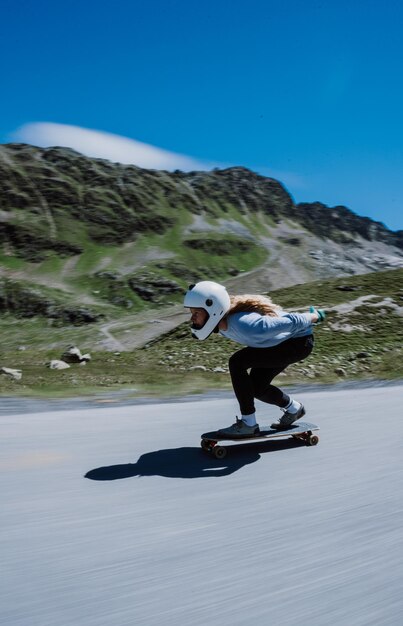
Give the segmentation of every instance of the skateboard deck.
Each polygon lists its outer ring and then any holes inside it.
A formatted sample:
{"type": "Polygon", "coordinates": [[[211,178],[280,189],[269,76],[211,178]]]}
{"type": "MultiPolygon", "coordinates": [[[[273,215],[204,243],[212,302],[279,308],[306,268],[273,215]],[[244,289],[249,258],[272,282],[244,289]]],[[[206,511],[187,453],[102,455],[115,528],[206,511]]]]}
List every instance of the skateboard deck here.
{"type": "Polygon", "coordinates": [[[318,426],[312,423],[306,422],[296,422],[288,428],[279,430],[273,428],[263,429],[256,435],[245,437],[231,437],[224,435],[218,431],[213,431],[202,434],[201,439],[201,448],[205,451],[220,459],[225,457],[227,453],[227,448],[221,444],[224,442],[249,443],[253,441],[263,441],[269,439],[288,437],[301,440],[308,446],[315,446],[319,441],[319,437],[312,432],[319,430],[318,426]]]}

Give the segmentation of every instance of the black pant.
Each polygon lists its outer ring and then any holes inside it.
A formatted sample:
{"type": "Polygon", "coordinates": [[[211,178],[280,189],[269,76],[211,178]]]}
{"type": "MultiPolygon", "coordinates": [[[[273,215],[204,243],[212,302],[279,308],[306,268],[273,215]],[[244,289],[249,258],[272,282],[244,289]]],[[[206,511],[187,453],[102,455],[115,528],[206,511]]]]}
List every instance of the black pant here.
{"type": "Polygon", "coordinates": [[[290,339],[273,347],[265,348],[256,348],[246,347],[234,353],[229,360],[229,369],[235,394],[239,402],[241,414],[248,415],[255,412],[254,398],[281,407],[286,407],[290,400],[289,396],[280,389],[270,384],[274,377],[284,370],[288,365],[302,360],[309,356],[313,348],[313,335],[290,339]]]}

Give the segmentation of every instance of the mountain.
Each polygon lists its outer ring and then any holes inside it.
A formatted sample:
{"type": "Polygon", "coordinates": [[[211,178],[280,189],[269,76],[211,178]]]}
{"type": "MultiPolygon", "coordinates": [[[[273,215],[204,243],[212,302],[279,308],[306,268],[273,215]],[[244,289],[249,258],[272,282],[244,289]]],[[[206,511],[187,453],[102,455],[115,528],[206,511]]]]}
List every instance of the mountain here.
{"type": "Polygon", "coordinates": [[[203,278],[223,281],[239,289],[265,291],[333,276],[344,276],[403,267],[403,231],[392,232],[379,222],[358,216],[344,206],[329,208],[320,202],[296,204],[280,182],[240,167],[205,172],[155,171],[86,157],[72,150],[58,147],[45,149],[23,144],[0,145],[0,309],[23,317],[44,316],[61,324],[93,322],[104,316],[110,319],[129,310],[137,311],[169,302],[178,302],[188,283],[203,278]]]}

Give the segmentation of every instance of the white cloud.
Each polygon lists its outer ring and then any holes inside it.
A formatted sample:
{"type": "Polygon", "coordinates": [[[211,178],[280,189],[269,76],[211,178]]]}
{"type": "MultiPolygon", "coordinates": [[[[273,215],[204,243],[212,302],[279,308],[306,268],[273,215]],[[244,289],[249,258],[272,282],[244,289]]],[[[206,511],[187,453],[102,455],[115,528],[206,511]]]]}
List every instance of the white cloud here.
{"type": "Polygon", "coordinates": [[[143,168],[172,170],[179,169],[184,171],[197,170],[208,170],[213,168],[216,164],[199,161],[190,157],[172,152],[132,139],[101,131],[87,129],[82,127],[46,122],[27,123],[12,134],[11,140],[35,145],[41,147],[61,146],[71,148],[87,156],[104,159],[125,164],[133,164],[143,168]]]}
{"type": "MultiPolygon", "coordinates": [[[[136,140],[102,131],[88,129],[76,126],[46,122],[32,122],[24,125],[9,136],[11,141],[31,144],[41,147],[63,146],[71,148],[87,156],[104,159],[125,164],[131,164],[150,169],[159,169],[171,171],[177,169],[184,171],[199,170],[210,170],[216,167],[222,169],[232,167],[230,163],[209,162],[203,161],[184,155],[168,151],[136,140]]],[[[246,165],[263,176],[275,178],[292,189],[305,189],[307,185],[303,177],[293,172],[276,170],[272,168],[246,165]]]]}

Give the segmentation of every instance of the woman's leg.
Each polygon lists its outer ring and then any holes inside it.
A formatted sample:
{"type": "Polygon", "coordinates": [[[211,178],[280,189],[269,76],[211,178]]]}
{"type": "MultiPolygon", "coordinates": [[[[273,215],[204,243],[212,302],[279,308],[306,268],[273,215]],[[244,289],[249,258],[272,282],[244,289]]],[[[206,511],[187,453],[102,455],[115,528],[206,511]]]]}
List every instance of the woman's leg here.
{"type": "Polygon", "coordinates": [[[252,381],[254,390],[254,397],[263,402],[283,408],[289,404],[290,398],[285,392],[278,387],[271,384],[271,381],[287,367],[272,368],[252,368],[250,372],[250,377],[252,381]]]}
{"type": "Polygon", "coordinates": [[[254,398],[257,397],[262,400],[281,407],[286,407],[290,398],[276,387],[270,384],[274,377],[292,363],[297,362],[307,357],[311,353],[313,345],[312,336],[289,340],[271,348],[245,348],[238,351],[229,358],[229,368],[234,391],[239,403],[242,415],[249,415],[255,412],[254,398]],[[249,375],[248,369],[252,369],[249,375]]]}

